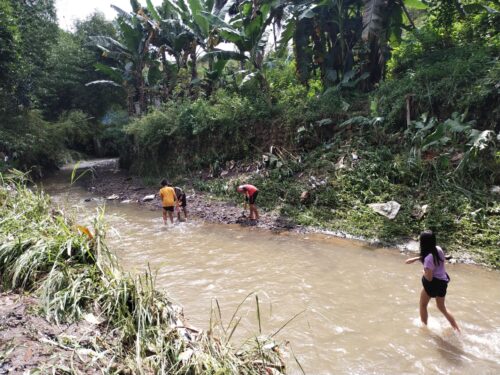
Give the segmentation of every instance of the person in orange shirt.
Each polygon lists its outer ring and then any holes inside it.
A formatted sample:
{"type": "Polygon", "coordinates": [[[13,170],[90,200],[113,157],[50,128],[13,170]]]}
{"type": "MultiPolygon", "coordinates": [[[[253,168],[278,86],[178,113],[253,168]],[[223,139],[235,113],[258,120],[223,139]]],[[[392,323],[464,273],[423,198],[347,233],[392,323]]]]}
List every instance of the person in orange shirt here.
{"type": "Polygon", "coordinates": [[[250,211],[249,216],[250,220],[258,220],[259,216],[255,203],[259,191],[255,186],[248,184],[244,184],[246,185],[241,185],[237,187],[237,192],[241,193],[245,195],[245,210],[246,208],[246,203],[249,203],[249,209],[250,211]]]}
{"type": "Polygon", "coordinates": [[[170,219],[170,221],[173,225],[173,214],[175,205],[177,198],[175,191],[171,184],[169,184],[167,180],[163,179],[161,182],[162,187],[159,192],[159,195],[162,201],[163,213],[163,221],[166,226],[167,222],[167,212],[170,219]]]}

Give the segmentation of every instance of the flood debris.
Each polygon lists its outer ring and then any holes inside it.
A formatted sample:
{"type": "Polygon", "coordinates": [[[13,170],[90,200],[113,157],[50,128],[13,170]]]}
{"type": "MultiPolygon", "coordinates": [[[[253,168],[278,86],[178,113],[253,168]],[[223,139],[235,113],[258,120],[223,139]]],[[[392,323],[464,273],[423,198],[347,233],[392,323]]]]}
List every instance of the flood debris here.
{"type": "Polygon", "coordinates": [[[368,206],[374,210],[377,213],[388,218],[388,219],[393,220],[397,215],[399,211],[401,206],[398,202],[394,201],[387,201],[389,202],[382,203],[378,203],[368,204],[368,206]]]}
{"type": "Polygon", "coordinates": [[[303,191],[300,196],[300,202],[303,204],[307,203],[309,201],[310,195],[309,191],[303,191]]]}
{"type": "Polygon", "coordinates": [[[419,220],[423,218],[429,211],[430,210],[430,206],[426,204],[421,206],[417,204],[417,205],[414,206],[411,215],[412,217],[419,220]]]}

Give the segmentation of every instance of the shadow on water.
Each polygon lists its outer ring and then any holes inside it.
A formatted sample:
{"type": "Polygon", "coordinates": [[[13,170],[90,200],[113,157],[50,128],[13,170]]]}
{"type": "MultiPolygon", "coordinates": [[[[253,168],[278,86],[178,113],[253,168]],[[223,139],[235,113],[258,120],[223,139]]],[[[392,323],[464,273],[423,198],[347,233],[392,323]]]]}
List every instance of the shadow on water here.
{"type": "Polygon", "coordinates": [[[461,338],[450,328],[444,330],[441,335],[432,331],[427,329],[428,334],[433,341],[436,345],[437,350],[444,360],[455,366],[459,366],[463,364],[464,358],[468,358],[469,354],[465,352],[461,338]]]}

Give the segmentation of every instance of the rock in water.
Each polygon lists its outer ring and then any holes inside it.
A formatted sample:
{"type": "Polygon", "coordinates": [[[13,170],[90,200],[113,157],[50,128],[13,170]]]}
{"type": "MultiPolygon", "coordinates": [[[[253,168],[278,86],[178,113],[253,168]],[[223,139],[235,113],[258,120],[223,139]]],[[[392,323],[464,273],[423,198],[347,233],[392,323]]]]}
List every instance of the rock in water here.
{"type": "Polygon", "coordinates": [[[147,196],[143,197],[142,201],[144,202],[149,201],[151,201],[155,199],[155,195],[153,194],[149,194],[151,195],[145,195],[147,196]]]}
{"type": "Polygon", "coordinates": [[[368,206],[374,210],[376,212],[390,219],[394,219],[399,211],[400,207],[401,207],[399,203],[395,201],[388,201],[390,202],[382,203],[377,203],[369,204],[368,206]]]}
{"type": "Polygon", "coordinates": [[[119,196],[116,194],[112,194],[114,195],[111,195],[105,198],[108,200],[115,200],[119,199],[119,196]]]}

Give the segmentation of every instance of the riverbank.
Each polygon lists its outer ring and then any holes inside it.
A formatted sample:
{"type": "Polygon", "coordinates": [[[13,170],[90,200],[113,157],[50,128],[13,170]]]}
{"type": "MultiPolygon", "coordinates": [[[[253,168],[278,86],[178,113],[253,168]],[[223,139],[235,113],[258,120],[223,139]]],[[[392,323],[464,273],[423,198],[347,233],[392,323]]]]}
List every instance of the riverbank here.
{"type": "Polygon", "coordinates": [[[0,277],[1,281],[0,310],[0,373],[24,373],[28,371],[63,373],[158,373],[199,374],[209,372],[261,374],[268,371],[286,372],[279,349],[270,336],[260,335],[246,342],[237,350],[232,348],[224,329],[236,329],[238,323],[232,322],[226,328],[217,316],[212,317],[209,332],[201,331],[188,324],[179,306],[170,301],[166,294],[155,289],[154,276],[149,272],[131,275],[124,272],[106,246],[103,214],[98,214],[89,226],[81,226],[72,213],[59,209],[55,210],[48,195],[37,189],[28,189],[22,173],[14,172],[7,175],[0,174],[0,244],[0,277]]]}
{"type": "MultiPolygon", "coordinates": [[[[86,165],[79,165],[80,170],[84,170],[91,165],[92,171],[84,180],[83,184],[89,192],[88,201],[95,199],[104,199],[110,201],[118,201],[124,204],[137,204],[147,209],[161,211],[161,203],[157,195],[159,188],[155,188],[146,185],[140,177],[130,175],[127,171],[118,169],[112,159],[101,161],[86,165]],[[150,195],[155,195],[154,199],[150,199],[150,195]]],[[[223,200],[212,194],[194,189],[192,182],[186,184],[181,186],[186,190],[188,216],[195,217],[211,223],[224,224],[238,224],[245,226],[276,231],[289,230],[304,232],[307,228],[295,224],[287,218],[281,215],[276,211],[259,211],[260,221],[250,221],[247,216],[248,212],[244,216],[243,205],[238,205],[233,202],[223,200]]],[[[243,202],[243,195],[241,201],[243,202]]]]}
{"type": "Polygon", "coordinates": [[[0,374],[7,374],[48,373],[65,373],[94,374],[114,363],[113,368],[119,368],[125,364],[119,363],[117,359],[113,359],[110,352],[96,350],[98,341],[108,347],[119,344],[116,337],[106,331],[88,316],[87,318],[74,323],[58,324],[49,323],[42,315],[36,313],[39,308],[40,301],[32,295],[26,295],[12,292],[0,293],[0,374]]]}
{"type": "MultiPolygon", "coordinates": [[[[418,232],[415,233],[415,237],[401,236],[389,239],[385,238],[375,238],[358,231],[351,233],[346,230],[329,227],[325,225],[301,225],[295,216],[287,216],[287,211],[279,208],[280,197],[276,197],[274,204],[270,210],[268,205],[262,208],[258,200],[260,220],[255,223],[242,215],[242,205],[237,204],[238,199],[244,200],[238,194],[232,191],[234,186],[240,181],[246,181],[258,178],[262,179],[263,172],[255,162],[232,167],[222,177],[214,178],[207,172],[203,172],[194,178],[175,181],[186,190],[188,199],[188,215],[208,222],[222,224],[237,224],[262,230],[281,231],[287,231],[299,233],[321,233],[338,237],[363,241],[374,247],[389,247],[396,248],[400,251],[410,253],[418,252],[418,232]]],[[[118,201],[122,204],[137,204],[149,210],[161,210],[161,205],[159,199],[144,200],[145,197],[157,194],[158,188],[148,186],[141,177],[130,175],[127,171],[118,169],[113,161],[92,163],[93,173],[84,180],[85,186],[89,192],[88,200],[95,199],[105,199],[118,201]]],[[[452,257],[451,262],[468,263],[492,266],[476,254],[452,246],[446,250],[452,257]]],[[[377,216],[387,226],[391,225],[391,220],[377,216]]],[[[273,199],[262,194],[258,197],[267,201],[273,199]]],[[[308,210],[307,202],[303,207],[304,212],[308,210]]],[[[317,181],[319,188],[322,181],[317,181]]],[[[393,224],[396,228],[399,224],[393,224]]],[[[363,233],[371,233],[367,230],[363,233]]],[[[374,213],[372,217],[378,215],[374,213]]]]}

